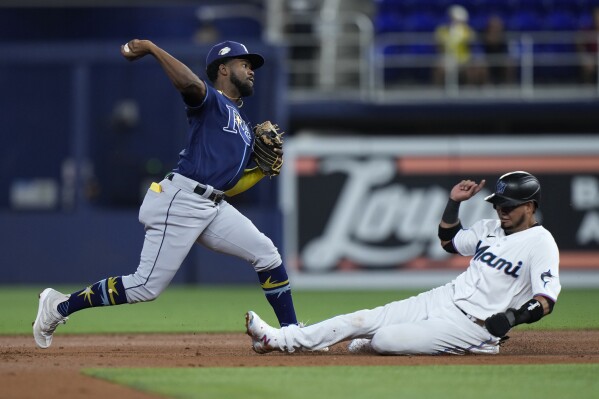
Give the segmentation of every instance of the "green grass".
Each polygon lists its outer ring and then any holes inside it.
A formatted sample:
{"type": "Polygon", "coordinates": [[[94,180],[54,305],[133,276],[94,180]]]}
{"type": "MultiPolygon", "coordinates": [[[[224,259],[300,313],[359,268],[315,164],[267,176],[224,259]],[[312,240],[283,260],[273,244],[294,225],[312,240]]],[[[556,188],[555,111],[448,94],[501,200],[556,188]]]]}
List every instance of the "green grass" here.
{"type": "MultiPolygon", "coordinates": [[[[235,287],[171,286],[154,302],[84,310],[72,315],[67,326],[58,329],[56,334],[148,332],[222,332],[243,330],[245,312],[251,309],[257,312],[268,322],[276,325],[276,318],[258,286],[251,285],[235,287]]],[[[373,307],[413,295],[420,291],[371,291],[367,290],[353,291],[297,291],[293,294],[299,319],[310,324],[335,315],[373,307]]],[[[563,290],[553,314],[534,324],[518,326],[518,329],[599,329],[599,314],[596,310],[596,305],[599,301],[599,290],[563,290]]],[[[0,291],[0,302],[3,308],[0,324],[0,334],[29,334],[38,306],[37,295],[44,287],[1,286],[0,291]]],[[[55,287],[66,293],[70,293],[82,287],[55,287]]]]}
{"type": "MultiPolygon", "coordinates": [[[[493,398],[599,398],[599,364],[545,365],[344,367],[166,368],[87,369],[85,374],[173,398],[210,398],[245,399],[275,397],[328,399],[365,398],[442,398],[446,399],[493,398]]],[[[242,332],[244,327],[244,313],[252,308],[269,322],[276,325],[276,318],[258,286],[235,287],[171,286],[155,302],[85,310],[72,315],[67,326],[58,328],[57,334],[147,332],[242,332]]],[[[299,317],[302,321],[313,323],[338,314],[373,307],[416,294],[421,291],[296,291],[294,298],[299,317]]],[[[535,324],[518,326],[518,329],[599,329],[599,313],[595,311],[599,298],[599,290],[563,290],[553,314],[535,324]]],[[[0,301],[3,305],[0,334],[31,334],[31,323],[37,311],[37,295],[43,287],[0,286],[0,301]]],[[[67,294],[82,287],[56,287],[67,294]]]]}
{"type": "Polygon", "coordinates": [[[438,366],[316,367],[198,368],[136,369],[87,369],[85,374],[174,398],[238,398],[251,399],[255,398],[318,399],[375,398],[379,399],[422,398],[464,399],[499,398],[503,399],[520,398],[597,398],[599,390],[599,364],[549,364],[551,365],[438,366]]]}

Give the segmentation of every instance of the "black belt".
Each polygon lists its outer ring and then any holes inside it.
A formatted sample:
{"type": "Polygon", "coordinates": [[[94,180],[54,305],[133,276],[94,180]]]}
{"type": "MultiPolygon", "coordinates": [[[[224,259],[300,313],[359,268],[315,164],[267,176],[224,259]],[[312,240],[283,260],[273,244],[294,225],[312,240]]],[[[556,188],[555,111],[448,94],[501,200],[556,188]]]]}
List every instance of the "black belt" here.
{"type": "Polygon", "coordinates": [[[460,308],[456,306],[459,310],[473,322],[478,325],[482,327],[485,327],[485,321],[483,320],[481,320],[467,313],[460,308]]]}
{"type": "MultiPolygon", "coordinates": [[[[217,193],[213,191],[208,197],[204,197],[204,195],[207,191],[207,187],[198,184],[194,189],[194,193],[198,194],[199,195],[212,201],[217,204],[218,204],[225,198],[225,194],[223,193],[217,193]]],[[[174,174],[170,174],[166,176],[167,179],[172,181],[173,179],[174,174]]]]}

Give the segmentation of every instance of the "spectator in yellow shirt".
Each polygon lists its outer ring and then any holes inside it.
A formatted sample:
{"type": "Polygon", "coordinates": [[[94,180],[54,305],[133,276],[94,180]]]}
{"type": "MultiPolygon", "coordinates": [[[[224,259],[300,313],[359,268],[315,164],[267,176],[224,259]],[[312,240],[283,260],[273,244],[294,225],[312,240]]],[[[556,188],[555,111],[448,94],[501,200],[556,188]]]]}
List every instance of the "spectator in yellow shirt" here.
{"type": "Polygon", "coordinates": [[[448,15],[450,19],[449,23],[440,25],[435,31],[435,38],[440,56],[434,74],[434,82],[441,85],[452,73],[457,75],[461,82],[464,78],[466,83],[475,84],[481,83],[484,79],[484,68],[482,64],[477,62],[473,56],[472,47],[476,39],[476,32],[468,25],[468,11],[463,7],[459,5],[452,5],[448,10],[448,15]]]}

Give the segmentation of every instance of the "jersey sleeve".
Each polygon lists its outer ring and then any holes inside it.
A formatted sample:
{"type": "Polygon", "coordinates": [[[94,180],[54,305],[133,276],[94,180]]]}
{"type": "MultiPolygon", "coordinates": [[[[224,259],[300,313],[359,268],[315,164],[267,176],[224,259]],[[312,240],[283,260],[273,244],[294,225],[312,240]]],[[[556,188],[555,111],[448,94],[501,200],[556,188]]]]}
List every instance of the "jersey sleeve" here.
{"type": "Polygon", "coordinates": [[[470,256],[475,254],[477,245],[484,229],[484,225],[482,220],[475,223],[471,226],[469,228],[465,228],[459,231],[453,239],[452,242],[454,247],[460,255],[466,256],[470,256]]]}
{"type": "Polygon", "coordinates": [[[552,236],[547,232],[541,240],[536,240],[534,250],[531,254],[531,274],[530,272],[533,295],[540,295],[545,296],[551,299],[555,302],[561,290],[561,285],[559,277],[559,250],[552,236]]]}
{"type": "Polygon", "coordinates": [[[206,104],[213,101],[214,95],[214,89],[204,81],[206,88],[206,93],[202,103],[196,106],[190,106],[185,103],[186,114],[187,112],[188,117],[200,115],[205,107],[206,109],[206,104]]]}

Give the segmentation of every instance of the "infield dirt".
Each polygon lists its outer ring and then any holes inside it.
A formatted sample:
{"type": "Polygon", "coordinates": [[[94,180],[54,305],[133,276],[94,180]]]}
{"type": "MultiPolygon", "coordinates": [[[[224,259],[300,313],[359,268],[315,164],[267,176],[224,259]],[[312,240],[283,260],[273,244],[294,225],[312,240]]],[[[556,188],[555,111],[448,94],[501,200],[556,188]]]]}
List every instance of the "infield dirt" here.
{"type": "Polygon", "coordinates": [[[57,335],[51,348],[43,350],[36,347],[32,336],[0,336],[0,384],[3,397],[14,399],[29,398],[59,399],[79,397],[89,399],[122,398],[143,399],[159,397],[83,375],[79,370],[90,367],[202,367],[313,366],[370,365],[492,364],[599,363],[599,330],[583,331],[515,331],[509,334],[511,338],[502,346],[500,355],[432,356],[386,356],[350,354],[344,343],[334,346],[328,353],[297,353],[293,354],[273,353],[262,355],[255,354],[250,348],[250,339],[244,333],[214,334],[132,334],[98,335],[57,335]]]}

